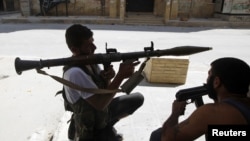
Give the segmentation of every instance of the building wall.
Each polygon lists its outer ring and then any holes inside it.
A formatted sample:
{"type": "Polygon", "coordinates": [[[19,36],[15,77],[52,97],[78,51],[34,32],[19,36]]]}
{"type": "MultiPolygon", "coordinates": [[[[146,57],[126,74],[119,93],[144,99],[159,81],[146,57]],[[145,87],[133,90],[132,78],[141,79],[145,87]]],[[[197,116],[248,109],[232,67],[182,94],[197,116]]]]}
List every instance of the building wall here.
{"type": "Polygon", "coordinates": [[[30,9],[31,15],[36,15],[40,13],[40,4],[39,0],[30,0],[30,9]]]}
{"type": "Polygon", "coordinates": [[[154,15],[159,16],[163,16],[165,11],[166,0],[155,0],[154,5],[154,15]]]}
{"type": "MultiPolygon", "coordinates": [[[[46,13],[47,16],[54,16],[57,14],[58,16],[63,15],[65,15],[66,11],[68,12],[68,15],[77,16],[84,16],[89,15],[87,16],[102,15],[107,15],[108,13],[108,1],[110,0],[69,0],[67,7],[66,9],[66,3],[64,2],[57,4],[57,6],[52,8],[47,12],[46,13]]],[[[40,13],[41,12],[40,5],[40,1],[38,0],[30,0],[30,3],[31,15],[36,15],[40,13]]],[[[43,5],[42,3],[41,5],[43,5]]]]}
{"type": "Polygon", "coordinates": [[[213,0],[179,0],[179,12],[182,13],[189,13],[190,17],[201,18],[208,18],[213,16],[215,4],[214,5],[213,0]]]}
{"type": "MultiPolygon", "coordinates": [[[[102,15],[102,11],[101,0],[72,0],[74,1],[70,1],[70,3],[68,5],[68,9],[69,15],[78,15],[76,16],[81,15],[102,15]]],[[[65,9],[65,4],[60,4],[60,9],[65,9]]],[[[106,2],[105,3],[106,5],[106,2]]]]}
{"type": "MultiPolygon", "coordinates": [[[[66,9],[66,5],[65,3],[61,3],[56,7],[53,8],[46,13],[47,16],[56,16],[54,15],[60,16],[64,16],[66,12],[67,11],[68,11],[68,15],[73,16],[106,16],[117,17],[117,19],[120,15],[121,0],[70,0],[68,4],[68,9],[66,9]]],[[[211,2],[214,0],[178,0],[178,13],[188,12],[191,17],[200,17],[198,18],[207,17],[212,17],[214,12],[214,4],[211,2]]],[[[171,1],[169,0],[155,0],[153,14],[156,16],[164,16],[164,15],[166,11],[166,1],[171,1]]],[[[41,13],[39,0],[25,0],[30,2],[30,15],[36,15],[40,13],[41,13]]],[[[24,0],[19,0],[22,1],[24,0]]]]}

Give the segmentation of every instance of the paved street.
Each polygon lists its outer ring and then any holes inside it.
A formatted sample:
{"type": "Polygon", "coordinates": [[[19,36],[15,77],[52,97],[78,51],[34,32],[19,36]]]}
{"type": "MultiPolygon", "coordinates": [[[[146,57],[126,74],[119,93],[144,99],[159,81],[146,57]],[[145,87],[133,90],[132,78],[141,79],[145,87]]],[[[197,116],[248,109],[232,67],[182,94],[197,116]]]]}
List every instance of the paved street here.
{"type": "MultiPolygon", "coordinates": [[[[60,96],[55,97],[55,93],[62,88],[62,85],[48,77],[37,74],[35,70],[25,71],[20,75],[16,74],[14,64],[15,57],[19,57],[23,60],[32,60],[47,59],[69,57],[70,53],[66,45],[64,38],[65,30],[70,24],[0,24],[0,40],[1,44],[0,49],[0,101],[0,109],[1,113],[0,128],[0,141],[7,141],[67,141],[67,119],[68,121],[71,113],[65,113],[63,106],[63,102],[60,96]]],[[[150,46],[150,42],[153,41],[155,49],[165,49],[174,47],[187,45],[213,47],[213,50],[189,56],[189,64],[186,83],[182,85],[149,83],[145,79],[135,88],[133,92],[141,92],[145,97],[145,101],[143,106],[131,116],[121,121],[115,126],[119,133],[122,133],[125,141],[148,141],[151,131],[161,126],[170,113],[172,102],[175,98],[175,93],[180,89],[202,85],[206,80],[210,62],[220,57],[228,56],[241,58],[250,64],[250,41],[250,29],[211,28],[193,27],[142,26],[104,25],[86,25],[94,30],[94,37],[97,48],[96,53],[105,53],[105,43],[107,42],[109,48],[116,48],[118,52],[122,52],[143,51],[144,47],[150,46]]],[[[53,67],[49,68],[44,68],[48,73],[60,76],[62,76],[61,67],[53,67]]],[[[181,120],[189,116],[195,108],[194,104],[189,104],[186,109],[185,115],[181,117],[181,120]]],[[[117,71],[119,63],[112,63],[117,71]]],[[[204,141],[204,136],[196,140],[199,141],[204,141]]],[[[211,102],[208,98],[204,97],[205,102],[211,102]]],[[[117,95],[123,95],[122,92],[117,95]]]]}

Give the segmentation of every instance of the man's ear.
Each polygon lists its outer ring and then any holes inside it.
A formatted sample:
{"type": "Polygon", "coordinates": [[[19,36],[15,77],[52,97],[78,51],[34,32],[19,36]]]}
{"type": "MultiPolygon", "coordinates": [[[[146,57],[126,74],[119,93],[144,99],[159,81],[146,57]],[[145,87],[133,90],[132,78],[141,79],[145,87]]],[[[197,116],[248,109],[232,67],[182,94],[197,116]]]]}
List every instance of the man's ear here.
{"type": "Polygon", "coordinates": [[[218,88],[221,84],[221,82],[220,78],[216,76],[214,79],[214,80],[213,84],[214,88],[218,88]]]}

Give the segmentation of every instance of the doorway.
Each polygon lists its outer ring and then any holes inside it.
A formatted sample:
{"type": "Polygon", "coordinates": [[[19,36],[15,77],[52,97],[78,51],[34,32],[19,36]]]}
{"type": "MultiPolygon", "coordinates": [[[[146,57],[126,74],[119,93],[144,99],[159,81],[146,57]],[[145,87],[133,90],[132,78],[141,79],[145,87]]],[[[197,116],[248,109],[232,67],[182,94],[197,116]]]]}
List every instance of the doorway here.
{"type": "Polygon", "coordinates": [[[0,11],[4,11],[4,5],[3,0],[0,0],[0,11]]]}
{"type": "Polygon", "coordinates": [[[154,0],[126,0],[126,12],[153,12],[154,6],[154,0]]]}

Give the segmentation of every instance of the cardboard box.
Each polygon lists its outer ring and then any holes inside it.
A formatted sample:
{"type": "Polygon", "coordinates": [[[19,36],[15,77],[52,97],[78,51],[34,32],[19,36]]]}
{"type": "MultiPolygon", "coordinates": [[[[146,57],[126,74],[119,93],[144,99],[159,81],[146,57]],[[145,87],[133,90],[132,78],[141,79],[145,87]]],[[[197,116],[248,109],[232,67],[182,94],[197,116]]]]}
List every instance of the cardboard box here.
{"type": "Polygon", "coordinates": [[[188,69],[189,61],[188,57],[165,57],[163,58],[152,58],[149,60],[148,61],[143,71],[146,78],[148,82],[159,83],[181,84],[183,84],[186,82],[186,78],[188,69]]]}

